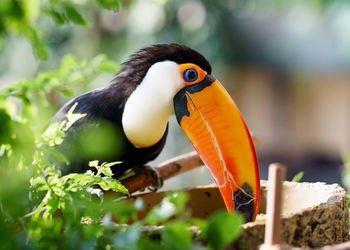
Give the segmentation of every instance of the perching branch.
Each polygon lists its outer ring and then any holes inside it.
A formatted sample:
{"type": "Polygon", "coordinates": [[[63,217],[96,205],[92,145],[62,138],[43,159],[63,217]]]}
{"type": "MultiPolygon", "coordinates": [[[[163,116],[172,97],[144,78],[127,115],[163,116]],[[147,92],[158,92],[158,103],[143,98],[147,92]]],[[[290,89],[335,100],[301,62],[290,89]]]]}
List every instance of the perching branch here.
{"type": "MultiPolygon", "coordinates": [[[[163,181],[173,177],[177,175],[195,168],[203,165],[203,163],[195,150],[193,152],[181,155],[174,158],[168,160],[160,164],[153,169],[157,172],[159,176],[163,181]]],[[[123,180],[121,182],[129,191],[131,193],[141,190],[153,185],[157,182],[157,178],[152,171],[147,171],[147,170],[130,177],[123,180]]]]}

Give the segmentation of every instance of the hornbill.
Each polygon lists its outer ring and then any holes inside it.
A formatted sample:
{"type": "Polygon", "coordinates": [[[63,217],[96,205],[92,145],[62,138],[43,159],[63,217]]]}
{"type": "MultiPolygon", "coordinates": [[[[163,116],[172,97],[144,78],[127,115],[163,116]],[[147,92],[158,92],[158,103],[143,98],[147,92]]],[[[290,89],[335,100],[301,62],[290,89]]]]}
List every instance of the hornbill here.
{"type": "Polygon", "coordinates": [[[114,161],[123,161],[111,168],[117,177],[130,168],[140,169],[146,163],[158,156],[164,146],[168,130],[168,120],[174,113],[179,124],[208,168],[221,193],[228,211],[239,210],[249,221],[253,221],[258,211],[260,196],[259,173],[255,151],[249,132],[239,111],[230,96],[211,73],[212,69],[209,63],[200,53],[186,46],[177,44],[161,44],[145,48],[132,55],[130,60],[124,63],[121,71],[110,86],[88,92],[77,97],[63,106],[56,115],[56,120],[63,120],[73,104],[77,103],[74,112],[87,115],[76,122],[67,132],[65,140],[58,148],[70,159],[70,164],[64,172],[85,172],[88,167],[87,160],[114,161]]]}

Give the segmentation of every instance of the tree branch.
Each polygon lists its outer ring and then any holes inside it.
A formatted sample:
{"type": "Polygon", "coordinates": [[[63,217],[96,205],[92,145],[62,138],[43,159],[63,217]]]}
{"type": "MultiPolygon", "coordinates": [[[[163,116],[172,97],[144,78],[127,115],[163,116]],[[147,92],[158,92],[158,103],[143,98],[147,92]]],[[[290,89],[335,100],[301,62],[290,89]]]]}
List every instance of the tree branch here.
{"type": "MultiPolygon", "coordinates": [[[[160,178],[164,181],[177,175],[195,168],[204,165],[202,161],[196,151],[192,151],[194,152],[187,153],[168,160],[153,168],[158,174],[160,178]]],[[[153,185],[157,182],[157,176],[153,172],[149,170],[149,171],[146,170],[142,172],[130,177],[123,180],[121,182],[129,191],[131,193],[141,190],[153,185]]]]}

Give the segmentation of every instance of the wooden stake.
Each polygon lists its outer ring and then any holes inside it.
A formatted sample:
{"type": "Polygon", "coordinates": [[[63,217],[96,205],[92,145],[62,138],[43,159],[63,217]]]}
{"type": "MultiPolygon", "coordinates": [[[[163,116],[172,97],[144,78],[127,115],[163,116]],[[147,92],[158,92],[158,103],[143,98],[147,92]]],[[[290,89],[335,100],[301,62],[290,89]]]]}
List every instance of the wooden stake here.
{"type": "Polygon", "coordinates": [[[259,249],[280,249],[281,238],[282,234],[281,215],[282,202],[283,188],[283,182],[285,178],[286,171],[286,167],[278,163],[270,164],[269,169],[268,180],[269,182],[267,198],[267,205],[265,231],[265,240],[264,244],[259,249]]]}

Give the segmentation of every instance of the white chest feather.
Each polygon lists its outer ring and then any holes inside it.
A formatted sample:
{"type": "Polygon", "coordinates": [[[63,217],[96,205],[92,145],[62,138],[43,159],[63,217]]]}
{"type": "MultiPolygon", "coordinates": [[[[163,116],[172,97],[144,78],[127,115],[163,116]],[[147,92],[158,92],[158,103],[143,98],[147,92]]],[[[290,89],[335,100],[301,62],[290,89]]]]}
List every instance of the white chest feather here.
{"type": "Polygon", "coordinates": [[[123,128],[127,138],[135,147],[149,147],[157,143],[165,133],[168,120],[174,113],[173,102],[173,98],[180,89],[183,88],[183,81],[180,72],[180,68],[177,63],[170,61],[162,61],[151,66],[143,80],[140,84],[130,96],[126,103],[122,119],[123,128]]]}

